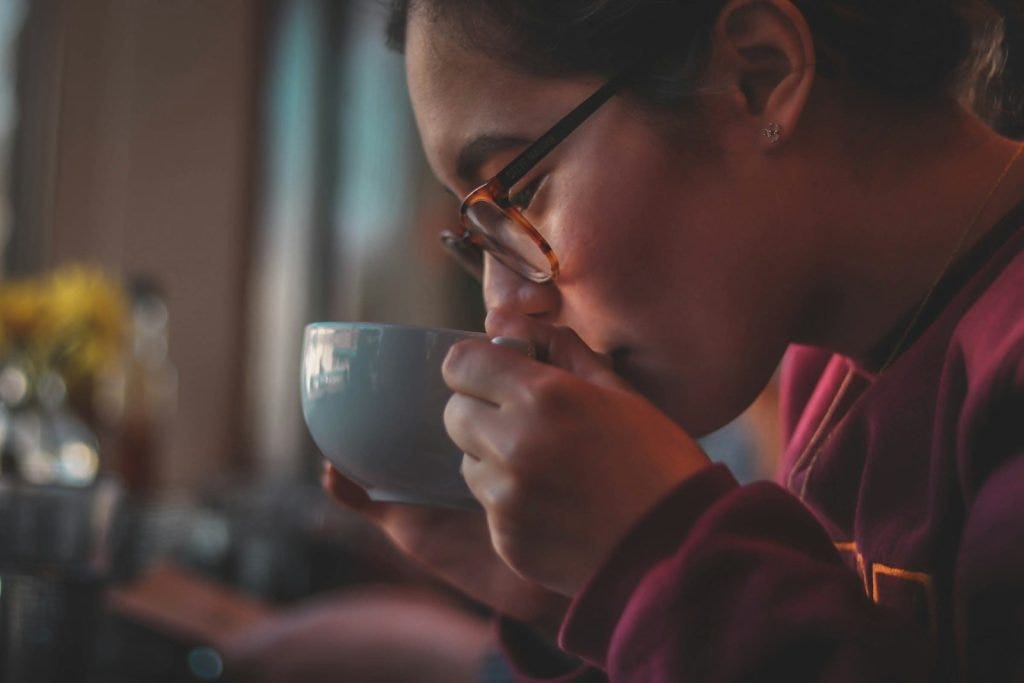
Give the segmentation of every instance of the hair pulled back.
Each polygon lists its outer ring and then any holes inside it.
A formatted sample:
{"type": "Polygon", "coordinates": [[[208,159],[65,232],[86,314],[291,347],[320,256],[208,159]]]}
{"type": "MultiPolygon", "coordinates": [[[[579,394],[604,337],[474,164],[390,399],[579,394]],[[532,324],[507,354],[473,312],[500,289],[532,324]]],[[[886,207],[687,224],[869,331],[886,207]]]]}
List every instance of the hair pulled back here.
{"type": "MultiPolygon", "coordinates": [[[[825,78],[844,78],[857,85],[889,97],[917,100],[956,97],[1004,133],[1014,136],[1024,135],[1024,0],[792,0],[805,16],[815,38],[817,72],[825,78]]],[[[685,100],[706,57],[711,26],[726,0],[392,0],[388,42],[401,50],[409,10],[422,11],[464,45],[527,73],[543,76],[610,75],[650,53],[658,56],[631,89],[643,100],[657,107],[673,107],[685,100]],[[690,35],[679,33],[684,26],[690,35]]]]}

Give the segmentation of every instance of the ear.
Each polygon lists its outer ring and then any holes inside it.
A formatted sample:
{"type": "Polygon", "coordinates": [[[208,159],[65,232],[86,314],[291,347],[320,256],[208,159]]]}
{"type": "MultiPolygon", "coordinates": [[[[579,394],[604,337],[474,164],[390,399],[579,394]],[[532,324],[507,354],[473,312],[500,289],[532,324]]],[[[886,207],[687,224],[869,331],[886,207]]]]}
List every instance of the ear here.
{"type": "Polygon", "coordinates": [[[750,122],[751,132],[765,148],[777,148],[785,143],[796,129],[813,84],[815,52],[811,33],[803,14],[788,0],[730,0],[721,11],[716,22],[713,37],[711,69],[737,87],[737,104],[742,110],[741,115],[750,122]]]}

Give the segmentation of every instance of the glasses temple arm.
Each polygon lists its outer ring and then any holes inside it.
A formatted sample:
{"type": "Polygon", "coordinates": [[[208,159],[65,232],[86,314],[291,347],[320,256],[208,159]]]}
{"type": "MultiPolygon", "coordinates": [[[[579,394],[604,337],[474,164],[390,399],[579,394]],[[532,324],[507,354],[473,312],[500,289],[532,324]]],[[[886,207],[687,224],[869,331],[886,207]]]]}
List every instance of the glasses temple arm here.
{"type": "Polygon", "coordinates": [[[521,179],[524,174],[549,153],[587,118],[616,93],[631,70],[625,70],[606,82],[579,105],[562,118],[550,129],[516,157],[495,176],[495,180],[504,188],[509,188],[521,179]]]}

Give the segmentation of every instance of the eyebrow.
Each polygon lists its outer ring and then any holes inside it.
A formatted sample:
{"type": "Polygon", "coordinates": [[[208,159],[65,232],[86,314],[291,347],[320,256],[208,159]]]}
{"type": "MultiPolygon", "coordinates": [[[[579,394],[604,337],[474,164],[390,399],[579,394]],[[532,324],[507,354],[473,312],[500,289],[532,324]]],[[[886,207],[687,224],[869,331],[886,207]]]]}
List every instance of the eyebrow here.
{"type": "Polygon", "coordinates": [[[526,146],[530,144],[532,140],[524,137],[508,135],[482,134],[463,146],[457,157],[456,166],[456,175],[467,184],[476,185],[484,180],[480,177],[480,168],[486,160],[496,153],[526,146]]]}

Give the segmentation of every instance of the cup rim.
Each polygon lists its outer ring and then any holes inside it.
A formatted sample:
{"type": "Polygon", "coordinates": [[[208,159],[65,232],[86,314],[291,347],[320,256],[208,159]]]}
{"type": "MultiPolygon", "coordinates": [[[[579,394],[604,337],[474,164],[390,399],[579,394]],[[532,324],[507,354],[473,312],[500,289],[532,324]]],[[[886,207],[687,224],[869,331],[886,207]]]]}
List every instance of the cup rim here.
{"type": "Polygon", "coordinates": [[[443,333],[469,336],[488,337],[487,333],[477,330],[470,330],[415,324],[389,323],[366,321],[315,321],[305,324],[306,331],[317,329],[385,329],[443,333]]]}

